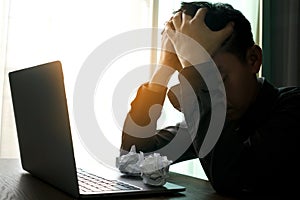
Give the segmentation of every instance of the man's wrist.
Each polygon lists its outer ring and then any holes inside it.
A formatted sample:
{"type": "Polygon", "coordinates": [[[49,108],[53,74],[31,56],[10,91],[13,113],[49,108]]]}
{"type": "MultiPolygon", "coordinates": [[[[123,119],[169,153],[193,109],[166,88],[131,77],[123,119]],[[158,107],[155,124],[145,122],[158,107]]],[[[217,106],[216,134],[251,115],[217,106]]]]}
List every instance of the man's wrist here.
{"type": "Polygon", "coordinates": [[[166,89],[166,87],[160,84],[155,83],[151,82],[149,82],[149,84],[147,86],[148,89],[154,92],[160,93],[165,91],[166,89]]]}
{"type": "Polygon", "coordinates": [[[160,65],[154,73],[152,77],[149,82],[152,83],[160,85],[167,87],[169,81],[173,74],[174,74],[175,70],[173,68],[166,66],[160,65]]]}

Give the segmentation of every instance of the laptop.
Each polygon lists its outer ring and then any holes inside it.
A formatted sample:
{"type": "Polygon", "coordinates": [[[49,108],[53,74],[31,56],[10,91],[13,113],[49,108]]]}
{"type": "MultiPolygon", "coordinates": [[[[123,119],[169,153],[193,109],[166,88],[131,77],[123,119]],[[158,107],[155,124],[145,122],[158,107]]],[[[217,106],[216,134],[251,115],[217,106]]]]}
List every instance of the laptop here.
{"type": "Polygon", "coordinates": [[[9,79],[11,90],[15,120],[16,124],[20,153],[22,168],[34,176],[44,181],[76,198],[97,197],[106,197],[133,195],[172,193],[184,191],[185,187],[167,182],[165,185],[157,187],[144,184],[141,179],[127,176],[115,170],[99,164],[99,169],[97,174],[93,174],[83,169],[77,168],[74,155],[71,131],[69,119],[62,66],[60,60],[47,63],[15,71],[9,73],[9,79]]]}

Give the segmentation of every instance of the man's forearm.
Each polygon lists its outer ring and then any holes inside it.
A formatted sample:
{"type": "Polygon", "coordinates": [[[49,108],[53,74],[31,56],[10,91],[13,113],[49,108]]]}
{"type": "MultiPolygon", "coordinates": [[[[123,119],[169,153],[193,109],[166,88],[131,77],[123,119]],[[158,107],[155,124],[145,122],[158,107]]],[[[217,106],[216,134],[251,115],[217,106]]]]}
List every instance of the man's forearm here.
{"type": "Polygon", "coordinates": [[[155,145],[154,137],[153,137],[156,132],[156,127],[157,121],[160,116],[162,108],[165,98],[167,88],[160,85],[156,85],[158,90],[154,91],[149,88],[149,83],[144,84],[140,87],[134,100],[131,104],[131,108],[129,112],[126,117],[123,128],[122,143],[121,148],[126,151],[130,150],[131,145],[136,145],[137,150],[141,150],[146,151],[153,148],[151,146],[155,145]]]}

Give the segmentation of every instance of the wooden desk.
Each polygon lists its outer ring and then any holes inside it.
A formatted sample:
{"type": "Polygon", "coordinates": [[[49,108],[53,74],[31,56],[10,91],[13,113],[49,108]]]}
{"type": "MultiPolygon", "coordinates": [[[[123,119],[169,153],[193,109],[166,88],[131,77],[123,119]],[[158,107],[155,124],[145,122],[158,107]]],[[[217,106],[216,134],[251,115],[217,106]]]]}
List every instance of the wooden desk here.
{"type": "MultiPolygon", "coordinates": [[[[41,200],[69,200],[73,199],[73,198],[49,185],[35,178],[21,168],[20,160],[16,159],[0,159],[0,200],[41,200]]],[[[170,173],[170,177],[168,181],[182,185],[186,187],[186,191],[181,193],[164,196],[143,196],[120,198],[123,199],[164,199],[185,200],[183,199],[195,200],[199,199],[204,200],[229,200],[232,198],[223,197],[215,193],[215,192],[207,181],[175,173],[170,173]]]]}

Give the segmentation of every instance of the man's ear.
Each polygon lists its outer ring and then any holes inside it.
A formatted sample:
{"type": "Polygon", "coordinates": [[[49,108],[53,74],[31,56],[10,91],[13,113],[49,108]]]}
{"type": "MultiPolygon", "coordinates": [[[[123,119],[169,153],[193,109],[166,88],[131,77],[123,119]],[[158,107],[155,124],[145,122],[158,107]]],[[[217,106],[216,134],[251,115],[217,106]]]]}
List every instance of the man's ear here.
{"type": "Polygon", "coordinates": [[[246,61],[247,59],[247,64],[251,67],[251,71],[254,73],[258,73],[260,69],[262,62],[262,50],[258,45],[254,45],[248,49],[247,52],[246,61]]]}

